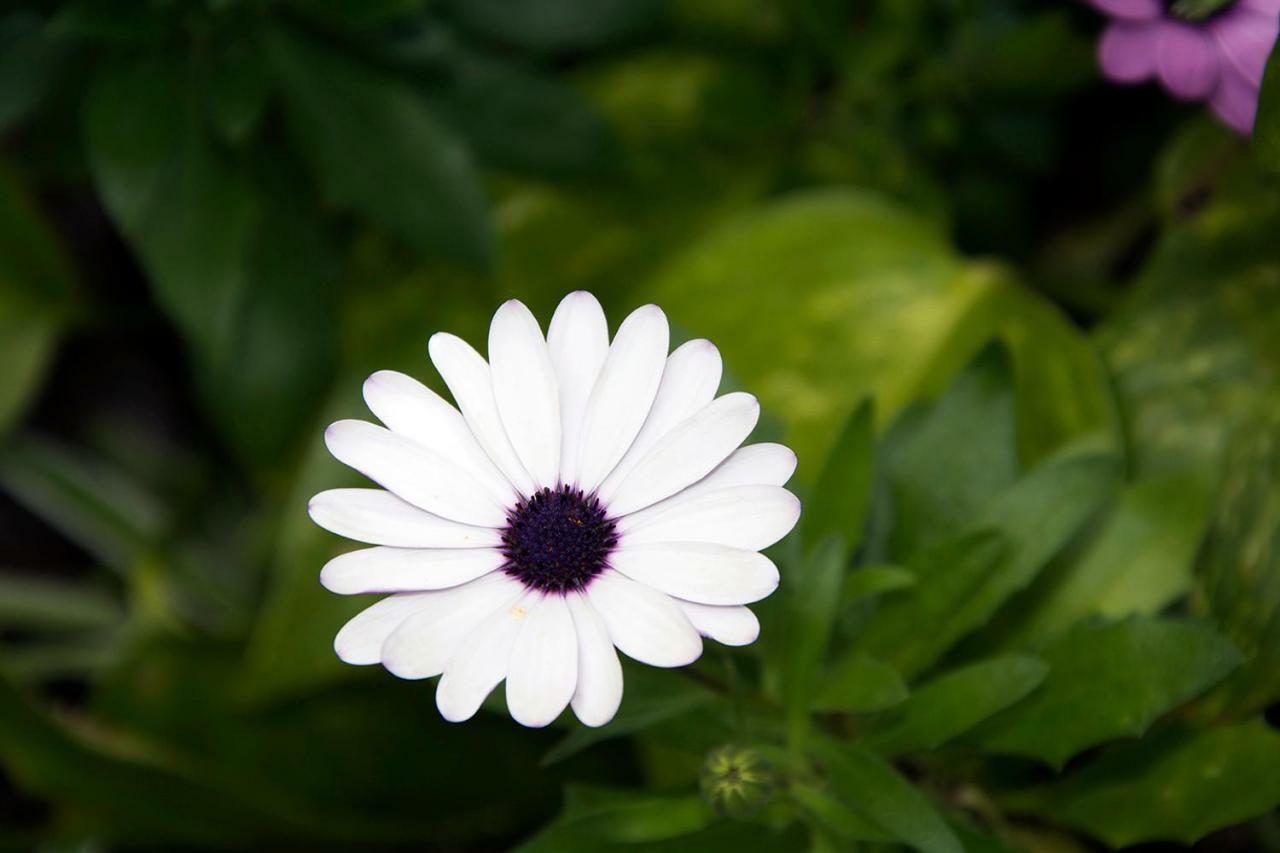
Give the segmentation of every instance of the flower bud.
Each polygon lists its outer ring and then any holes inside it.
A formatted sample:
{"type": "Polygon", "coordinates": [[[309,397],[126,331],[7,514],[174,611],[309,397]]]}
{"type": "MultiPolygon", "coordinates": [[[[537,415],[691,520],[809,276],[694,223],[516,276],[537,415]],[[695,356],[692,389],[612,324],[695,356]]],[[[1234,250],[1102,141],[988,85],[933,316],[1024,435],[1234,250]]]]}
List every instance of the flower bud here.
{"type": "Polygon", "coordinates": [[[773,776],[770,768],[757,751],[733,745],[727,745],[718,748],[709,754],[702,768],[700,782],[702,795],[719,814],[734,818],[746,818],[756,813],[768,800],[773,788],[773,776]]]}

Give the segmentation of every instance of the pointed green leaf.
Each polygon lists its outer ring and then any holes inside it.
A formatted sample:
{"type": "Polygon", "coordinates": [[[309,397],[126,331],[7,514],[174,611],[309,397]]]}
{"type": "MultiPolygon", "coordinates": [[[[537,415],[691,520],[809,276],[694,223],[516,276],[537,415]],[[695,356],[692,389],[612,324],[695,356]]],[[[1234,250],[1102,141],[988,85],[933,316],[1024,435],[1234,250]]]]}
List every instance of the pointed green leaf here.
{"type": "Polygon", "coordinates": [[[816,546],[806,558],[783,576],[782,596],[784,617],[781,687],[785,700],[788,740],[793,749],[801,749],[807,736],[812,699],[818,687],[818,676],[828,646],[840,600],[839,593],[844,574],[847,553],[839,537],[828,537],[816,546]]]}
{"type": "Polygon", "coordinates": [[[801,520],[801,538],[808,549],[827,537],[836,537],[842,542],[847,552],[854,552],[861,541],[866,514],[869,506],[873,467],[873,426],[872,407],[869,401],[864,401],[850,416],[825,463],[816,485],[806,502],[801,520]]]}
{"type": "Polygon", "coordinates": [[[892,755],[935,749],[968,730],[989,717],[1023,699],[1044,680],[1048,667],[1038,658],[1022,655],[1012,655],[986,660],[945,673],[919,686],[902,705],[887,715],[882,727],[864,742],[881,754],[892,755]]]}
{"type": "Polygon", "coordinates": [[[868,598],[908,588],[915,585],[917,579],[913,573],[902,567],[891,565],[876,565],[857,568],[849,573],[844,580],[841,592],[842,607],[847,607],[868,598]]]}
{"type": "Polygon", "coordinates": [[[1205,624],[1188,621],[1135,617],[1119,623],[1080,625],[1044,649],[1041,656],[1050,668],[1042,687],[1023,702],[987,721],[966,740],[987,751],[1032,757],[1059,767],[1070,757],[1087,748],[1114,739],[1141,735],[1158,717],[1217,683],[1239,664],[1239,651],[1205,624]]]}
{"type": "Polygon", "coordinates": [[[1007,801],[1012,810],[1035,814],[1076,828],[1117,848],[1148,842],[1170,841],[1190,845],[1211,832],[1264,814],[1280,805],[1280,736],[1260,718],[1238,724],[1199,731],[1169,731],[1110,749],[1080,770],[1046,786],[1012,794],[1007,801]]]}
{"type": "Polygon", "coordinates": [[[883,710],[898,704],[907,698],[908,690],[896,670],[872,658],[855,654],[846,656],[835,662],[822,677],[821,684],[813,703],[814,710],[826,712],[854,712],[865,713],[883,710]]]}

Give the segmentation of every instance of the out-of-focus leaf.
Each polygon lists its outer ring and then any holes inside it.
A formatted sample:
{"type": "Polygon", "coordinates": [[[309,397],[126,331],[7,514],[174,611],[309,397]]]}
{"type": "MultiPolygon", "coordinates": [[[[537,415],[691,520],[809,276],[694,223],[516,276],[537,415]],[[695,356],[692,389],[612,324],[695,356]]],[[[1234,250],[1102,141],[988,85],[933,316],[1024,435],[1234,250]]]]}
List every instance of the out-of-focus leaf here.
{"type": "Polygon", "coordinates": [[[910,409],[889,429],[880,452],[892,523],[887,549],[893,556],[905,559],[924,546],[957,534],[999,493],[1014,484],[1022,470],[1017,457],[1012,367],[1005,347],[991,346],[973,361],[935,403],[910,409]]]}
{"type": "Polygon", "coordinates": [[[249,38],[240,38],[223,45],[212,57],[205,81],[210,119],[216,129],[226,141],[232,144],[243,144],[259,123],[266,109],[271,83],[265,60],[257,40],[249,38]]]}
{"type": "Polygon", "coordinates": [[[1262,82],[1251,140],[1255,160],[1263,171],[1273,176],[1280,176],[1280,52],[1273,50],[1268,60],[1262,82]]]}
{"type": "Polygon", "coordinates": [[[3,571],[0,575],[0,626],[7,628],[23,628],[37,630],[76,630],[109,628],[117,626],[123,621],[124,613],[117,599],[107,592],[87,585],[46,579],[3,571]]]}
{"type": "Polygon", "coordinates": [[[10,495],[105,565],[123,573],[156,542],[168,524],[169,510],[156,497],[143,489],[124,471],[97,459],[46,440],[32,437],[12,442],[0,455],[0,483],[10,495]]]}
{"type": "Polygon", "coordinates": [[[829,537],[837,538],[848,553],[856,550],[861,540],[867,511],[869,506],[873,471],[873,426],[871,405],[865,402],[853,412],[836,442],[805,505],[801,521],[801,539],[810,548],[829,537]]]}
{"type": "Polygon", "coordinates": [[[915,587],[882,603],[857,636],[854,648],[894,665],[909,680],[926,669],[954,644],[987,622],[1013,594],[1024,588],[1105,500],[1117,477],[1116,459],[1109,453],[1095,453],[1088,449],[1069,448],[1039,466],[987,504],[975,520],[976,530],[926,549],[907,563],[919,580],[915,587]]]}
{"type": "Polygon", "coordinates": [[[622,703],[614,719],[604,726],[596,727],[577,726],[548,752],[541,761],[544,767],[563,760],[597,743],[642,731],[657,724],[683,716],[712,702],[716,696],[691,681],[673,673],[641,667],[627,667],[624,679],[625,685],[622,703]]]}
{"type": "Polygon", "coordinates": [[[1280,736],[1259,718],[1237,724],[1198,731],[1168,731],[1109,749],[1080,770],[1048,785],[1009,794],[1007,803],[1013,810],[1043,816],[1079,829],[1117,848],[1145,842],[1171,841],[1189,845],[1213,831],[1261,815],[1280,804],[1280,736]]]}
{"type": "Polygon", "coordinates": [[[1240,652],[1208,626],[1190,621],[1136,617],[1118,623],[1080,625],[1045,648],[1041,654],[1050,671],[1040,689],[1021,703],[986,722],[966,740],[988,751],[1033,757],[1059,767],[1076,752],[1109,740],[1140,735],[1161,715],[1218,682],[1240,663],[1240,652]]]}
{"type": "Polygon", "coordinates": [[[51,80],[58,60],[63,52],[59,45],[47,33],[45,22],[36,14],[25,11],[15,11],[0,18],[0,131],[6,130],[21,120],[34,108],[39,105],[51,80]]]}
{"type": "Polygon", "coordinates": [[[242,171],[220,156],[207,138],[183,84],[184,67],[148,63],[109,71],[94,85],[84,115],[90,163],[98,187],[114,219],[141,256],[157,299],[184,335],[195,356],[199,385],[206,403],[237,449],[264,466],[275,463],[327,378],[331,356],[333,296],[332,273],[323,240],[300,207],[304,203],[275,187],[266,199],[242,171]]]}
{"type": "Polygon", "coordinates": [[[865,743],[880,754],[895,755],[937,748],[991,716],[1021,700],[1043,681],[1049,668],[1038,658],[1022,655],[1011,655],[986,660],[945,673],[919,686],[902,705],[888,714],[879,731],[869,736],[865,743]]]}
{"type": "Polygon", "coordinates": [[[658,795],[644,791],[605,790],[572,786],[566,791],[564,813],[549,829],[518,849],[525,852],[543,850],[558,853],[563,838],[578,841],[594,840],[603,844],[640,844],[663,841],[691,834],[708,827],[716,818],[708,804],[698,795],[658,795]]]}
{"type": "Polygon", "coordinates": [[[448,6],[461,23],[477,33],[502,42],[540,52],[549,52],[595,48],[633,36],[650,28],[659,20],[663,7],[661,0],[512,0],[449,0],[448,6]]]}
{"type": "Polygon", "coordinates": [[[892,842],[894,837],[859,813],[834,797],[827,788],[797,780],[787,787],[788,795],[825,828],[844,840],[880,842],[892,842]]]}
{"type": "Polygon", "coordinates": [[[795,750],[802,749],[808,732],[812,699],[818,688],[818,678],[832,631],[840,600],[840,589],[845,571],[847,550],[839,537],[827,537],[783,576],[782,597],[783,627],[780,685],[784,697],[789,745],[795,750]]]}
{"type": "Polygon", "coordinates": [[[590,833],[580,833],[574,823],[555,821],[515,850],[521,853],[733,853],[747,849],[764,853],[792,853],[803,848],[804,836],[797,826],[777,830],[746,822],[719,821],[702,830],[659,841],[643,842],[608,842],[590,833]]]}
{"type": "Polygon", "coordinates": [[[823,676],[812,706],[816,711],[849,712],[865,713],[882,710],[898,704],[907,698],[908,690],[896,670],[872,658],[855,654],[843,657],[835,662],[823,676]]]}
{"type": "MultiPolygon", "coordinates": [[[[442,70],[433,70],[424,91],[425,100],[436,114],[458,129],[482,161],[503,167],[549,177],[601,174],[617,169],[622,151],[606,122],[581,95],[551,77],[538,75],[520,66],[477,52],[458,49],[445,56],[442,70]]],[[[395,54],[405,61],[406,45],[395,54]]]]}
{"type": "Polygon", "coordinates": [[[1212,617],[1226,636],[1246,655],[1245,663],[1205,700],[1207,713],[1240,717],[1259,712],[1280,698],[1280,444],[1280,413],[1272,411],[1252,419],[1237,432],[1227,456],[1213,519],[1196,565],[1197,587],[1195,602],[1198,610],[1212,617]]]}
{"type": "Polygon", "coordinates": [[[1090,616],[1119,618],[1134,614],[1154,615],[1190,591],[1193,560],[1204,529],[1208,502],[1207,488],[1200,478],[1176,475],[1141,479],[1125,487],[1101,527],[1080,553],[1054,569],[1010,610],[1009,628],[999,632],[1002,644],[1032,646],[1090,616]]]}
{"type": "Polygon", "coordinates": [[[299,36],[277,31],[269,39],[268,56],[282,93],[296,144],[308,159],[330,204],[357,212],[387,228],[409,244],[482,267],[491,264],[494,246],[483,189],[466,150],[431,113],[420,95],[404,83],[354,63],[343,56],[299,36]],[[376,155],[367,147],[371,138],[380,142],[376,155]]]}
{"type": "Polygon", "coordinates": [[[829,774],[832,788],[845,804],[900,841],[923,853],[961,853],[962,849],[954,834],[924,795],[879,757],[858,747],[827,740],[824,745],[821,760],[829,774]]]}
{"type": "MultiPolygon", "coordinates": [[[[5,365],[0,381],[0,432],[6,431],[22,413],[39,385],[70,312],[73,293],[73,276],[70,265],[56,237],[36,207],[22,190],[15,176],[0,164],[0,362],[5,365]]],[[[9,59],[0,48],[0,58],[9,59]]]]}
{"type": "Polygon", "coordinates": [[[16,680],[22,682],[38,682],[59,679],[87,679],[95,677],[109,666],[116,664],[119,658],[119,636],[114,634],[91,633],[82,635],[0,646],[0,666],[16,680]]]}
{"type": "Polygon", "coordinates": [[[722,226],[675,260],[656,281],[651,293],[677,323],[716,340],[727,360],[767,407],[787,417],[787,441],[801,455],[801,477],[814,477],[813,463],[830,444],[840,420],[856,401],[872,396],[880,424],[893,420],[908,402],[940,392],[957,367],[996,336],[1004,340],[1012,352],[1019,410],[1019,440],[1026,462],[1036,461],[1073,438],[1100,430],[1115,434],[1114,410],[1105,374],[1091,347],[1058,313],[1012,281],[1003,270],[958,259],[936,227],[873,195],[828,189],[776,202],[722,226]],[[805,281],[803,290],[778,285],[788,281],[805,281]]]}
{"type": "Polygon", "coordinates": [[[915,575],[907,569],[892,565],[876,565],[858,568],[848,574],[845,578],[841,591],[842,606],[847,607],[868,598],[908,588],[915,585],[917,580],[915,575]]]}

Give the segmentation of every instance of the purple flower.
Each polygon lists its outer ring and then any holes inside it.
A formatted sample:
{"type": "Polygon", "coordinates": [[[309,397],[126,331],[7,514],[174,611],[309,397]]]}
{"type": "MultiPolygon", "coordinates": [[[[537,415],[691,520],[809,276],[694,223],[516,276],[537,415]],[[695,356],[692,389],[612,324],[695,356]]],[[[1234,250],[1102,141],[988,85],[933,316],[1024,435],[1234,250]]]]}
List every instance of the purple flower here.
{"type": "Polygon", "coordinates": [[[1243,134],[1251,133],[1264,68],[1280,27],[1280,0],[1088,0],[1094,6],[1113,18],[1102,37],[1098,50],[1101,67],[1109,80],[1132,85],[1156,77],[1173,96],[1186,100],[1205,100],[1222,120],[1243,134]]]}

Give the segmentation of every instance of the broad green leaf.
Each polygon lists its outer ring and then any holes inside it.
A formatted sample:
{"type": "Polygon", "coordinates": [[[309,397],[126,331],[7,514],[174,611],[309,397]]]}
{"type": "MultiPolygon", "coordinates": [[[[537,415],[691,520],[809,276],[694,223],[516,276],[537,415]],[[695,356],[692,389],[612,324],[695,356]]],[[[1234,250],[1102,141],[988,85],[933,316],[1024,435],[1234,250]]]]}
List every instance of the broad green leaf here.
{"type": "Polygon", "coordinates": [[[297,148],[306,156],[330,205],[355,211],[392,231],[408,244],[482,267],[491,264],[494,247],[483,188],[465,149],[431,113],[421,96],[405,83],[358,64],[343,55],[299,36],[277,30],[269,39],[268,57],[281,91],[297,148]],[[376,156],[369,151],[369,139],[380,141],[376,156]]]}
{"type": "Polygon", "coordinates": [[[263,162],[269,192],[264,193],[211,143],[182,83],[186,68],[177,65],[142,64],[108,70],[90,90],[84,115],[91,171],[112,216],[141,257],[159,304],[180,329],[194,356],[198,384],[205,403],[238,451],[266,467],[277,462],[327,379],[332,355],[333,274],[323,238],[306,213],[294,187],[280,180],[286,170],[263,162]]]}
{"type": "Polygon", "coordinates": [[[1206,625],[1189,621],[1135,617],[1118,623],[1080,625],[1043,649],[1041,656],[1050,670],[1041,688],[1023,702],[984,723],[966,739],[986,751],[1034,757],[1058,767],[1078,752],[1109,740],[1140,735],[1160,716],[1217,683],[1239,664],[1241,654],[1228,642],[1206,625]]]}
{"type": "Polygon", "coordinates": [[[998,345],[989,347],[967,366],[937,401],[908,410],[890,429],[880,449],[882,473],[893,523],[887,548],[890,555],[904,560],[922,547],[960,533],[995,496],[1016,482],[1021,472],[1016,446],[1016,423],[1012,369],[1006,349],[998,345]]]}
{"type": "Polygon", "coordinates": [[[818,678],[830,639],[840,600],[839,595],[847,557],[843,542],[837,537],[827,537],[784,575],[782,585],[783,639],[780,684],[785,706],[788,741],[793,750],[802,750],[807,736],[812,699],[818,688],[818,678]]]}
{"type": "Polygon", "coordinates": [[[879,425],[891,422],[910,401],[941,392],[956,369],[996,336],[1012,350],[1019,412],[1019,437],[1025,461],[1033,463],[1072,438],[1100,430],[1114,435],[1115,418],[1106,376],[1090,345],[1056,311],[1019,286],[1000,268],[963,261],[951,250],[937,227],[872,194],[827,189],[773,202],[722,225],[668,264],[649,292],[677,324],[715,340],[734,369],[767,407],[786,418],[787,442],[801,455],[801,479],[810,479],[850,407],[866,397],[874,398],[879,425]],[[805,282],[803,289],[778,285],[786,281],[805,282]]]}
{"type": "Polygon", "coordinates": [[[945,673],[917,687],[901,706],[886,714],[880,729],[868,737],[865,744],[881,754],[892,755],[935,749],[967,731],[992,715],[1023,699],[1044,680],[1048,668],[1040,659],[1024,655],[1012,655],[985,660],[945,673]]]}
{"type": "Polygon", "coordinates": [[[874,565],[857,568],[846,575],[841,591],[842,607],[848,607],[865,599],[909,588],[916,584],[916,576],[907,569],[892,565],[874,565]]]}
{"type": "Polygon", "coordinates": [[[1010,612],[1009,626],[998,632],[1003,645],[1032,646],[1086,618],[1096,616],[1119,618],[1133,614],[1154,615],[1190,591],[1194,557],[1203,533],[1208,505],[1208,490],[1201,479],[1183,475],[1143,478],[1126,486],[1099,529],[1081,551],[1054,568],[1010,612]]]}
{"type": "Polygon", "coordinates": [[[673,673],[650,670],[644,667],[627,667],[624,676],[625,685],[622,703],[616,716],[607,725],[595,728],[578,725],[543,756],[542,765],[547,766],[563,760],[597,743],[643,731],[651,726],[686,715],[715,701],[715,695],[691,681],[673,673]]]}
{"type": "Polygon", "coordinates": [[[870,501],[873,467],[872,407],[866,402],[853,411],[827,459],[818,480],[805,505],[801,521],[801,539],[810,548],[828,537],[837,537],[848,553],[856,550],[862,538],[863,527],[870,501]]]}
{"type": "Polygon", "coordinates": [[[828,668],[823,676],[812,706],[814,710],[826,712],[852,712],[865,713],[883,710],[898,704],[907,698],[908,690],[896,670],[874,659],[861,655],[853,654],[841,658],[828,668]]]}
{"type": "MultiPolygon", "coordinates": [[[[648,791],[604,790],[572,786],[566,791],[564,813],[557,823],[566,831],[581,838],[591,838],[603,843],[622,843],[631,844],[661,841],[693,833],[705,828],[716,819],[708,804],[699,795],[657,795],[648,791]]],[[[544,849],[549,851],[557,849],[545,841],[540,844],[528,844],[519,849],[528,851],[544,849]]]]}
{"type": "Polygon", "coordinates": [[[954,834],[924,795],[888,764],[874,754],[859,748],[831,741],[824,742],[821,760],[828,772],[832,789],[845,804],[900,841],[923,853],[961,853],[962,849],[954,834]]]}
{"type": "Polygon", "coordinates": [[[61,581],[4,571],[0,573],[0,626],[41,631],[54,631],[110,628],[119,625],[124,619],[123,610],[117,598],[106,591],[86,584],[61,581]]]}
{"type": "Polygon", "coordinates": [[[894,665],[909,681],[924,671],[952,646],[987,623],[1005,601],[1027,586],[1103,502],[1116,481],[1117,465],[1114,456],[1072,446],[1044,462],[991,501],[975,520],[975,530],[926,549],[906,565],[918,576],[917,586],[889,599],[871,616],[856,639],[855,648],[894,665]]]}
{"type": "Polygon", "coordinates": [[[62,332],[72,314],[73,274],[63,248],[40,212],[8,169],[0,163],[0,360],[5,366],[0,378],[0,432],[6,432],[23,413],[33,394],[38,390],[62,332]]]}
{"type": "Polygon", "coordinates": [[[1236,724],[1199,731],[1168,731],[1109,749],[1085,766],[1054,783],[1009,795],[1008,804],[1013,810],[1037,815],[1069,825],[1118,848],[1140,843],[1168,841],[1190,845],[1211,832],[1263,814],[1280,805],[1280,736],[1260,718],[1236,724]]]}
{"type": "Polygon", "coordinates": [[[1225,464],[1216,507],[1205,543],[1196,560],[1196,610],[1211,617],[1226,635],[1245,655],[1245,663],[1204,701],[1205,712],[1237,718],[1257,713],[1280,698],[1280,445],[1280,413],[1260,414],[1237,432],[1225,464]]]}
{"type": "Polygon", "coordinates": [[[663,4],[657,0],[509,0],[449,0],[448,7],[465,27],[494,40],[541,52],[548,52],[597,48],[641,32],[656,24],[661,15],[663,4]]]}

